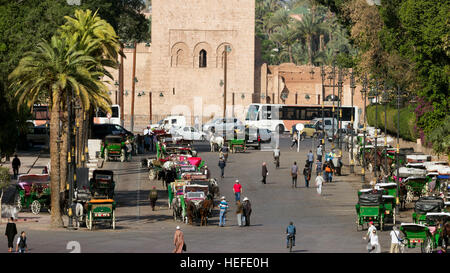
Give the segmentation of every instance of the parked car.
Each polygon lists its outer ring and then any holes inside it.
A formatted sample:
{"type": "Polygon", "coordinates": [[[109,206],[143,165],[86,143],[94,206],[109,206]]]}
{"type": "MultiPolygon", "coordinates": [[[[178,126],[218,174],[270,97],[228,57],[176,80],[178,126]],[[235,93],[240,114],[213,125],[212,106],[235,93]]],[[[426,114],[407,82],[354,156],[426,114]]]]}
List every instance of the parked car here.
{"type": "Polygon", "coordinates": [[[202,132],[191,126],[186,126],[175,130],[174,131],[175,134],[181,136],[183,139],[188,140],[206,140],[207,136],[206,133],[202,132]]]}
{"type": "MultiPolygon", "coordinates": [[[[315,118],[310,122],[316,130],[322,130],[322,118],[315,118]]],[[[325,126],[325,131],[330,130],[333,128],[333,118],[324,118],[325,126]]],[[[336,120],[334,117],[334,125],[335,131],[338,126],[337,118],[336,120]]]]}
{"type": "MultiPolygon", "coordinates": [[[[315,126],[311,123],[302,124],[304,125],[304,128],[300,131],[300,135],[304,140],[306,137],[310,137],[313,138],[317,136],[318,132],[317,128],[320,127],[317,125],[315,126]]],[[[293,128],[291,134],[292,135],[295,130],[297,124],[291,127],[293,128]]]]}
{"type": "Polygon", "coordinates": [[[207,133],[212,132],[219,134],[224,131],[228,134],[229,132],[239,128],[244,128],[244,124],[236,118],[231,117],[229,118],[217,118],[210,121],[203,125],[203,132],[207,133]]]}
{"type": "Polygon", "coordinates": [[[261,144],[266,143],[270,143],[271,141],[272,132],[270,130],[261,128],[246,128],[245,130],[245,134],[246,146],[249,147],[253,147],[257,149],[261,149],[261,144]]]}

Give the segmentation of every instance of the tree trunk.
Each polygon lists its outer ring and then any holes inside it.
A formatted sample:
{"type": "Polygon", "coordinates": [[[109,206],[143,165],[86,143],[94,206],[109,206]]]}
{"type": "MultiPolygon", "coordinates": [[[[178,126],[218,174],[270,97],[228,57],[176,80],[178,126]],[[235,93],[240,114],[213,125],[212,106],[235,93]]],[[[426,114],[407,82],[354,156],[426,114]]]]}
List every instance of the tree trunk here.
{"type": "Polygon", "coordinates": [[[323,52],[324,50],[324,36],[322,33],[320,36],[320,51],[323,52]]]}
{"type": "Polygon", "coordinates": [[[293,63],[292,48],[291,46],[288,46],[288,50],[290,63],[293,63]]]}
{"type": "MultiPolygon", "coordinates": [[[[68,115],[67,111],[64,111],[62,120],[62,125],[61,138],[62,142],[60,144],[60,192],[64,192],[66,189],[67,180],[68,172],[68,159],[67,161],[68,155],[68,115]]],[[[63,201],[65,200],[60,200],[63,201]]]]}
{"type": "Polygon", "coordinates": [[[312,36],[308,35],[306,41],[307,39],[308,52],[309,60],[308,64],[311,65],[312,65],[312,54],[311,41],[311,37],[312,36]]]}
{"type": "Polygon", "coordinates": [[[58,140],[59,122],[60,118],[59,116],[60,102],[59,97],[54,98],[51,112],[50,129],[50,152],[51,168],[50,172],[51,194],[51,227],[56,228],[63,227],[63,222],[60,207],[60,157],[58,148],[59,145],[58,140]]]}

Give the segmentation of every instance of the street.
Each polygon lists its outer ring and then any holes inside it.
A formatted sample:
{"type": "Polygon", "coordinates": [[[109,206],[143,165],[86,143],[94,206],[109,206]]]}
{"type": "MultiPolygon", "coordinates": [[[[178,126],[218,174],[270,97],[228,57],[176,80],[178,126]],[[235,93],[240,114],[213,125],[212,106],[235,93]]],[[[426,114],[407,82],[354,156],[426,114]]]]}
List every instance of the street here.
{"type": "MultiPolygon", "coordinates": [[[[331,184],[325,184],[321,196],[317,194],[314,182],[315,172],[313,173],[309,188],[305,188],[303,174],[299,175],[296,189],[291,188],[290,168],[296,160],[301,174],[308,152],[312,147],[314,139],[306,139],[300,143],[300,152],[288,149],[291,143],[287,136],[282,136],[280,140],[281,158],[280,168],[276,170],[273,161],[272,152],[249,149],[244,153],[230,154],[225,171],[225,179],[219,179],[220,194],[226,196],[230,207],[226,217],[226,227],[218,228],[218,210],[216,205],[213,217],[209,219],[208,226],[200,226],[198,221],[194,226],[174,221],[167,204],[167,192],[160,181],[149,182],[147,170],[140,167],[140,160],[143,156],[133,157],[132,162],[106,162],[102,169],[114,170],[116,184],[117,218],[117,230],[111,230],[108,225],[97,227],[93,232],[83,228],[73,231],[63,229],[57,230],[47,230],[48,225],[44,224],[49,218],[49,214],[43,210],[39,216],[40,220],[36,223],[17,223],[18,229],[27,231],[29,239],[30,252],[69,252],[72,240],[79,244],[81,252],[105,252],[109,253],[122,252],[171,252],[173,248],[173,234],[177,225],[181,225],[189,252],[286,252],[285,230],[291,220],[297,228],[296,245],[293,252],[328,253],[364,253],[366,244],[362,237],[366,232],[356,231],[354,206],[357,201],[356,191],[361,183],[347,182],[346,176],[335,177],[331,184]],[[243,188],[241,199],[248,197],[252,204],[251,227],[238,227],[235,211],[234,196],[231,188],[238,178],[243,188]],[[159,196],[155,211],[151,210],[148,194],[153,185],[157,187],[159,196]],[[263,161],[267,162],[269,173],[266,186],[261,183],[261,165],[263,161]]],[[[196,147],[212,173],[212,177],[220,177],[217,153],[209,152],[209,144],[199,142],[196,147]]],[[[382,252],[388,251],[390,244],[389,231],[379,233],[382,252]]],[[[1,243],[6,245],[6,237],[2,238],[1,243]]]]}

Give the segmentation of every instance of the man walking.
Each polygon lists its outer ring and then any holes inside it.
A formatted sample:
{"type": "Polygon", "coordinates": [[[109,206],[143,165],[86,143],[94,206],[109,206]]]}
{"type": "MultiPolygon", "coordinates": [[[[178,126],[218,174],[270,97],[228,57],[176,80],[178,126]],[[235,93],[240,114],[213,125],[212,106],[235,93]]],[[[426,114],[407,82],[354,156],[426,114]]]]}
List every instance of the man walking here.
{"type": "Polygon", "coordinates": [[[322,145],[319,145],[317,149],[316,155],[317,153],[317,159],[322,162],[323,150],[322,145]]]}
{"type": "Polygon", "coordinates": [[[309,188],[309,181],[311,177],[311,170],[309,166],[309,163],[306,163],[303,171],[303,174],[305,178],[305,187],[308,188],[309,188]]]}
{"type": "Polygon", "coordinates": [[[233,188],[233,192],[235,195],[235,201],[240,201],[240,196],[243,191],[242,192],[242,187],[240,183],[239,184],[239,180],[236,180],[234,185],[233,188]]]}
{"type": "Polygon", "coordinates": [[[280,150],[278,146],[279,145],[277,145],[273,152],[274,159],[276,168],[279,168],[280,164],[280,150]]]}
{"type": "Polygon", "coordinates": [[[262,165],[262,176],[263,178],[261,182],[264,184],[266,184],[266,178],[268,174],[268,171],[266,166],[266,162],[263,162],[262,165]]]}
{"type": "Polygon", "coordinates": [[[243,208],[243,204],[238,200],[236,203],[237,208],[236,211],[237,219],[237,223],[239,227],[243,226],[242,224],[243,208]]]}
{"type": "Polygon", "coordinates": [[[225,196],[223,196],[219,205],[220,211],[219,223],[219,227],[223,227],[225,224],[226,218],[226,214],[228,207],[228,203],[226,201],[225,196]]]}
{"type": "Polygon", "coordinates": [[[398,229],[394,224],[393,229],[390,233],[391,241],[390,253],[399,253],[400,234],[400,233],[398,229]]]}
{"type": "Polygon", "coordinates": [[[150,150],[150,145],[151,137],[150,133],[151,129],[150,131],[150,126],[146,126],[148,127],[144,130],[144,144],[145,152],[149,152],[150,150]]]}
{"type": "Polygon", "coordinates": [[[175,248],[173,251],[173,253],[182,253],[185,247],[184,246],[184,235],[180,228],[180,226],[177,226],[176,229],[174,236],[173,243],[174,241],[175,248]]]}
{"type": "Polygon", "coordinates": [[[8,252],[12,252],[13,246],[14,238],[17,234],[16,224],[13,222],[14,218],[12,217],[11,216],[8,220],[7,226],[6,227],[5,236],[7,237],[8,243],[8,252]]]}
{"type": "Polygon", "coordinates": [[[290,149],[291,151],[293,146],[294,147],[296,145],[298,145],[298,138],[297,131],[295,131],[293,135],[292,142],[292,146],[291,144],[290,149]]]}
{"type": "Polygon", "coordinates": [[[21,163],[16,153],[14,156],[14,158],[12,162],[12,166],[14,175],[14,179],[17,179],[17,177],[19,173],[19,169],[21,165],[21,163]]]}
{"type": "Polygon", "coordinates": [[[224,171],[226,164],[225,159],[222,155],[219,159],[218,167],[219,166],[221,170],[221,178],[224,178],[224,171]]]}
{"type": "Polygon", "coordinates": [[[322,191],[322,186],[324,182],[324,180],[322,176],[321,175],[319,176],[320,175],[316,176],[315,182],[317,187],[317,192],[320,196],[322,191]]]}
{"type": "Polygon", "coordinates": [[[312,169],[312,166],[314,162],[314,156],[311,150],[310,150],[307,156],[307,161],[309,165],[309,168],[312,169]]]}
{"type": "Polygon", "coordinates": [[[316,165],[316,176],[321,176],[322,174],[322,162],[318,159],[317,158],[316,165]]]}
{"type": "Polygon", "coordinates": [[[153,186],[153,187],[149,194],[150,204],[151,202],[152,211],[156,210],[155,209],[156,202],[158,198],[158,191],[157,191],[155,186],[153,186]]]}
{"type": "Polygon", "coordinates": [[[247,196],[243,200],[243,210],[244,216],[245,226],[249,226],[250,224],[250,216],[252,212],[252,209],[251,204],[247,196]]]}
{"type": "Polygon", "coordinates": [[[298,167],[296,162],[294,162],[294,164],[291,168],[292,185],[293,188],[296,188],[297,186],[298,167]]]}

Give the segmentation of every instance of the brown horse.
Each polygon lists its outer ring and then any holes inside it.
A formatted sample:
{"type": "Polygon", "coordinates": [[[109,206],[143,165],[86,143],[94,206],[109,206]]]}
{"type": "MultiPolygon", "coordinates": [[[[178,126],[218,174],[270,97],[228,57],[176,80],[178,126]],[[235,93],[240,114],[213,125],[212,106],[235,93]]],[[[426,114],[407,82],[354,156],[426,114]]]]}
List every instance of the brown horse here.
{"type": "Polygon", "coordinates": [[[442,226],[441,236],[440,237],[442,241],[441,244],[442,248],[444,252],[447,252],[448,242],[449,244],[450,232],[450,221],[446,221],[442,226]]]}
{"type": "Polygon", "coordinates": [[[195,209],[195,205],[192,201],[188,201],[186,205],[186,213],[188,221],[188,224],[193,224],[193,220],[196,208],[195,209]]]}
{"type": "Polygon", "coordinates": [[[208,217],[213,207],[213,200],[209,199],[207,199],[201,202],[199,212],[200,213],[201,223],[200,225],[203,226],[203,222],[206,227],[208,221],[208,217]]]}

